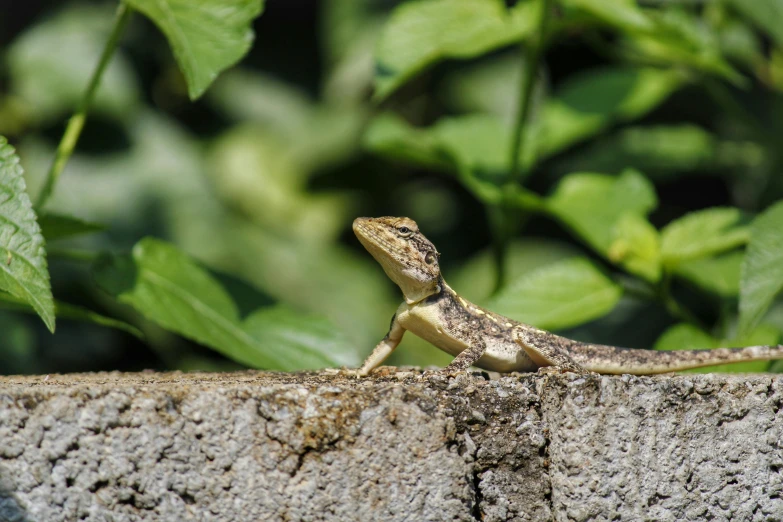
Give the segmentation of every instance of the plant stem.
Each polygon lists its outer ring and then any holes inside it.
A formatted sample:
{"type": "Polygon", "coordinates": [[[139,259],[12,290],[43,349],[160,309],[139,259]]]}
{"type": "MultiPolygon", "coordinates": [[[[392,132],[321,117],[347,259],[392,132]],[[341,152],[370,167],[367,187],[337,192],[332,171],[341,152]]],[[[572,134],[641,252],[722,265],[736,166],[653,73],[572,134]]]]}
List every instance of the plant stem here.
{"type": "MultiPolygon", "coordinates": [[[[515,185],[521,181],[526,167],[521,159],[524,148],[525,129],[528,122],[541,54],[545,45],[547,24],[549,16],[549,0],[541,0],[541,11],[539,16],[537,36],[530,40],[527,53],[522,46],[521,55],[522,76],[515,123],[511,144],[509,170],[506,177],[504,195],[510,195],[515,185]]],[[[506,256],[509,241],[515,228],[514,223],[519,217],[519,211],[504,197],[499,204],[489,209],[490,219],[493,231],[493,247],[496,269],[496,277],[493,296],[505,285],[507,279],[506,256]]]]}
{"type": "Polygon", "coordinates": [[[707,327],[698,317],[685,307],[678,302],[672,295],[670,290],[671,284],[671,274],[664,274],[663,278],[658,288],[657,297],[659,301],[668,312],[674,317],[697,327],[704,331],[709,331],[707,327]]]}
{"type": "Polygon", "coordinates": [[[73,115],[69,120],[65,131],[58,146],[54,160],[47,174],[44,186],[39,194],[35,206],[37,210],[42,209],[52,193],[54,186],[73,152],[83,129],[88,111],[103,74],[114,53],[121,35],[133,11],[122,1],[117,10],[113,29],[104,48],[98,64],[91,77],[88,85],[73,115]]]}
{"type": "Polygon", "coordinates": [[[524,151],[525,128],[528,120],[539,67],[540,57],[545,44],[546,36],[546,29],[548,20],[549,4],[548,0],[541,0],[541,10],[537,35],[531,42],[527,53],[521,53],[522,59],[522,72],[523,76],[519,93],[517,112],[511,147],[510,168],[507,177],[507,184],[518,183],[525,172],[525,166],[520,156],[524,151]]]}

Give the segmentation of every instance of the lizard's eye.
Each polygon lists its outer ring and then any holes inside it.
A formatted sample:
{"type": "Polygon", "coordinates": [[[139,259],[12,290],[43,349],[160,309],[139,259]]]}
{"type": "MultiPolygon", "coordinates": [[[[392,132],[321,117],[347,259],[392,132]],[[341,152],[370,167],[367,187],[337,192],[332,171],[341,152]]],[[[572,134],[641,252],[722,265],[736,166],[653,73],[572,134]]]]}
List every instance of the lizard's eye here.
{"type": "Polygon", "coordinates": [[[434,264],[437,258],[436,253],[429,251],[425,256],[424,260],[426,264],[430,265],[434,264]]]}
{"type": "Polygon", "coordinates": [[[406,226],[402,226],[397,229],[400,236],[403,237],[408,237],[412,235],[412,230],[406,226]]]}

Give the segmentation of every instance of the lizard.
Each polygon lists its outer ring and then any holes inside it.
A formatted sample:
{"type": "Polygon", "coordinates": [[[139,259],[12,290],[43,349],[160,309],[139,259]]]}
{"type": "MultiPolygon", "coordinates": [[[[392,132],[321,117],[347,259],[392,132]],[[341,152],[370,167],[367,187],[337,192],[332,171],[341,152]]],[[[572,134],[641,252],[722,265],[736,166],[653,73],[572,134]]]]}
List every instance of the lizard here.
{"type": "Polygon", "coordinates": [[[452,363],[436,372],[453,376],[465,371],[472,366],[501,373],[538,371],[548,373],[560,372],[645,375],[663,373],[719,364],[783,358],[783,345],[701,350],[659,351],[627,348],[576,341],[503,316],[472,303],[455,292],[445,281],[441,274],[438,249],[420,232],[415,220],[405,217],[359,217],[353,221],[353,229],[360,242],[381,266],[387,275],[402,291],[404,299],[392,318],[389,331],[354,374],[362,378],[379,366],[398,346],[405,332],[409,331],[455,357],[452,363]]]}

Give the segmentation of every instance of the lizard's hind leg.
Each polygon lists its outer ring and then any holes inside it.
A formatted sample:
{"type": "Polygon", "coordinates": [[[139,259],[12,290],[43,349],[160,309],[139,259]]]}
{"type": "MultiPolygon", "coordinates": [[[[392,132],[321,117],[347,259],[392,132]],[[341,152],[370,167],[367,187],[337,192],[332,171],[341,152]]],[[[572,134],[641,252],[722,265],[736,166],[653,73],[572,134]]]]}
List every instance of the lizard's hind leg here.
{"type": "Polygon", "coordinates": [[[589,373],[587,369],[576,362],[558,342],[561,338],[545,331],[531,328],[514,328],[512,335],[513,339],[540,368],[552,368],[546,372],[571,372],[581,374],[589,373]]]}

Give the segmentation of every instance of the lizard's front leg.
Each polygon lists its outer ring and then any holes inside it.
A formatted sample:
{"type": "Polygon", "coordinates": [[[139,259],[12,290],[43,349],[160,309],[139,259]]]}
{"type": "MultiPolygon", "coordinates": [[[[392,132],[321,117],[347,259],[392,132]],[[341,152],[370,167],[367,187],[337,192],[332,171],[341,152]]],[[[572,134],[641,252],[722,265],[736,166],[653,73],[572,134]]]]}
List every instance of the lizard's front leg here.
{"type": "Polygon", "coordinates": [[[513,330],[512,338],[540,368],[553,368],[548,371],[580,373],[579,374],[589,373],[586,369],[576,362],[558,343],[558,337],[548,332],[529,327],[518,327],[513,330]]]}
{"type": "Polygon", "coordinates": [[[362,377],[366,376],[373,370],[379,366],[396,348],[399,344],[404,334],[405,330],[400,324],[397,318],[397,313],[392,318],[389,332],[366,359],[360,368],[356,371],[356,375],[362,377]]]}

